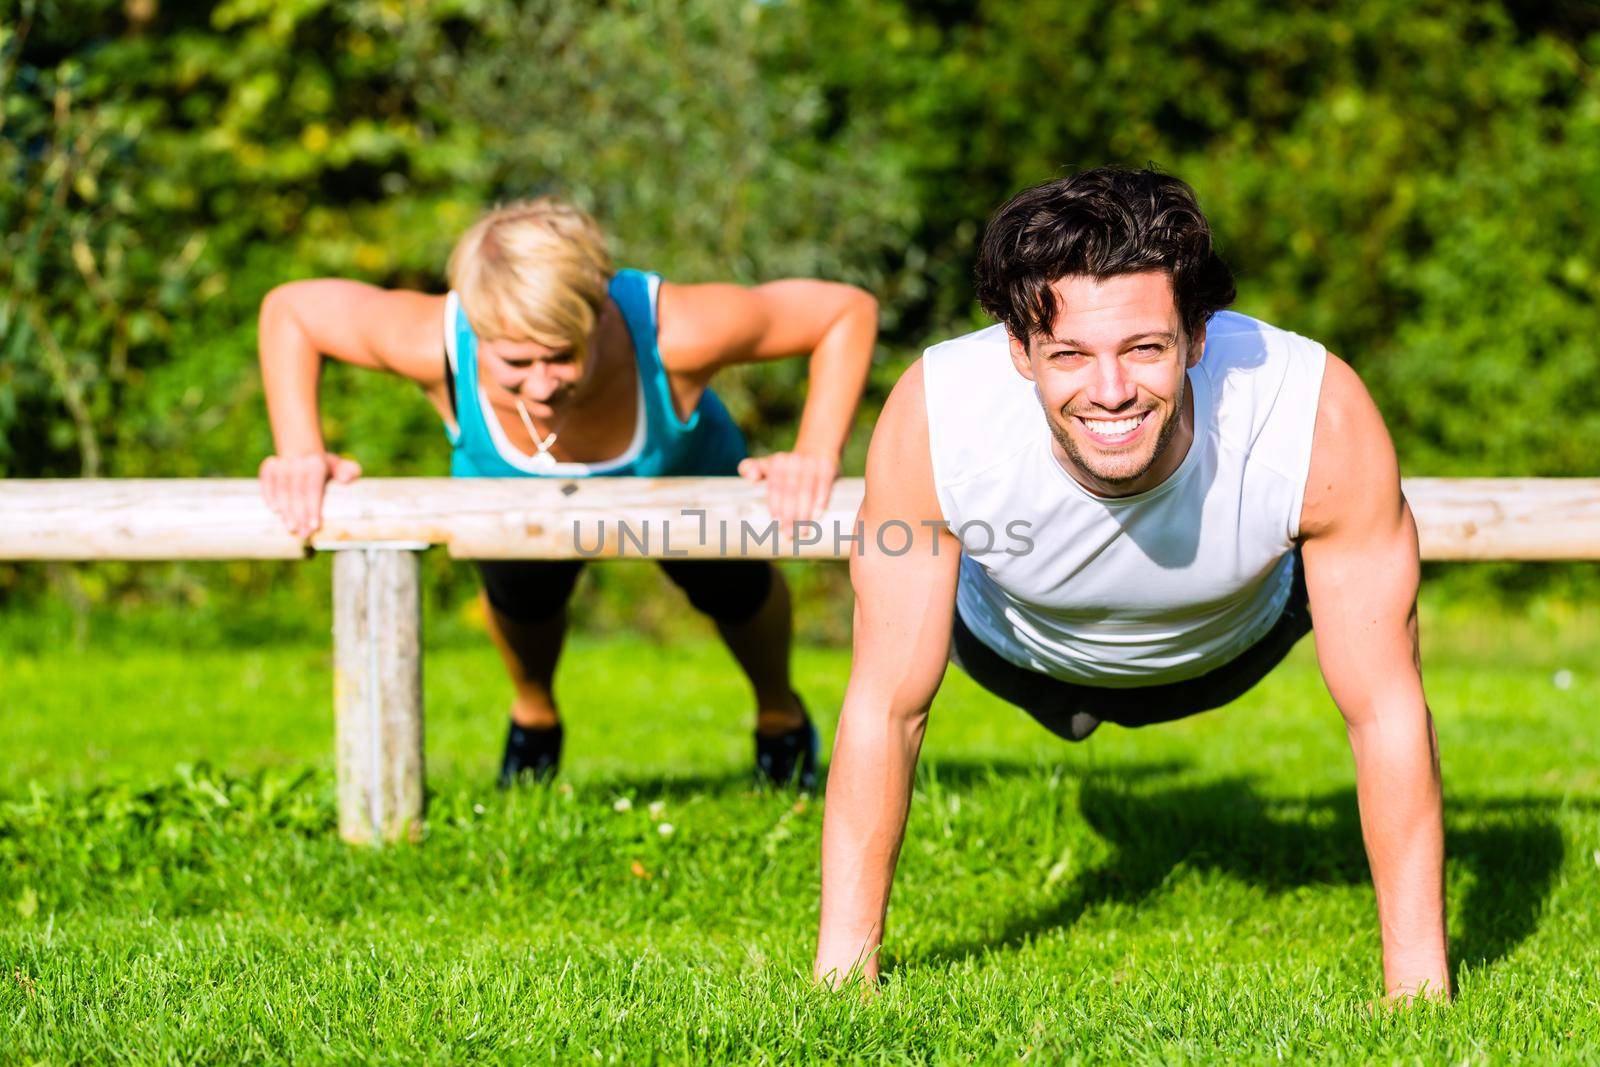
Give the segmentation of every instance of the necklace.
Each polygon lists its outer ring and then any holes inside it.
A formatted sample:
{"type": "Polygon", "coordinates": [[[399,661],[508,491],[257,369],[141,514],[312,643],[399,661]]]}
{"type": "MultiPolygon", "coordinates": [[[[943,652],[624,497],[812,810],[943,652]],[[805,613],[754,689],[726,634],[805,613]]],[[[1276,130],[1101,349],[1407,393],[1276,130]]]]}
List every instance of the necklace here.
{"type": "Polygon", "coordinates": [[[537,451],[532,458],[535,463],[541,466],[552,466],[556,458],[548,453],[556,441],[558,434],[554,429],[546,436],[541,436],[536,429],[521,399],[517,398],[515,402],[518,413],[537,451]]]}

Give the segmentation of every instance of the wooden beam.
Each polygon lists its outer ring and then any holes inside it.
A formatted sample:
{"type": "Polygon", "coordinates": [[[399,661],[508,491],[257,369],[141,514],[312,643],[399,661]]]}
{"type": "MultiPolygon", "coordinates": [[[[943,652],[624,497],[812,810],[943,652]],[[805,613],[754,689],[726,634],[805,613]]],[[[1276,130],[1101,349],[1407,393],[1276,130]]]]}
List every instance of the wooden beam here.
{"type": "Polygon", "coordinates": [[[263,503],[255,481],[245,479],[76,479],[68,480],[0,480],[0,560],[98,560],[299,559],[308,556],[308,547],[289,535],[263,503]]]}
{"type": "Polygon", "coordinates": [[[446,546],[453,555],[465,558],[717,557],[724,542],[736,553],[742,541],[752,555],[779,551],[785,558],[828,558],[837,554],[822,530],[850,530],[862,493],[860,478],[840,481],[821,527],[801,529],[800,538],[778,541],[765,505],[765,490],[735,478],[455,479],[369,479],[327,488],[323,526],[309,546],[290,536],[261,500],[255,480],[0,480],[0,559],[68,560],[289,559],[305,557],[309,547],[332,551],[351,543],[415,541],[446,546]]]}
{"type": "Polygon", "coordinates": [[[424,776],[419,584],[417,552],[403,548],[373,546],[337,552],[334,564],[334,672],[339,830],[346,842],[365,844],[420,840],[423,830],[424,776]]]}
{"type": "Polygon", "coordinates": [[[1437,561],[1557,561],[1600,560],[1600,479],[1420,478],[1404,480],[1404,491],[1418,523],[1423,559],[1437,561]]]}
{"type": "MultiPolygon", "coordinates": [[[[444,545],[455,556],[467,558],[592,558],[738,555],[789,558],[845,558],[862,492],[861,479],[843,479],[835,488],[829,509],[816,526],[777,532],[770,524],[763,488],[730,478],[629,479],[373,479],[328,487],[323,527],[308,546],[285,533],[262,502],[254,480],[0,480],[0,560],[291,559],[356,543],[402,541],[444,545]]],[[[1408,479],[1404,487],[1418,519],[1424,558],[1433,560],[1600,560],[1600,479],[1408,479]]]]}

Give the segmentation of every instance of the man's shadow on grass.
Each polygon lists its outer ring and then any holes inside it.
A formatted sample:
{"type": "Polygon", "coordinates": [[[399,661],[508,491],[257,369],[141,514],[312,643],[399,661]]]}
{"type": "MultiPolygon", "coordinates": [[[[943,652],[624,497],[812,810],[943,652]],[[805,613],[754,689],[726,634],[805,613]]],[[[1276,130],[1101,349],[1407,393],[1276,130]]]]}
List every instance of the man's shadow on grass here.
{"type": "MultiPolygon", "coordinates": [[[[1276,894],[1303,886],[1369,884],[1370,877],[1362,841],[1354,789],[1348,787],[1301,799],[1264,798],[1244,776],[1164,789],[1138,784],[1119,769],[1091,773],[1080,786],[1079,808],[1087,823],[1112,846],[1110,858],[1075,877],[1049,900],[1014,912],[994,936],[938,947],[911,958],[932,961],[965,959],[992,950],[1019,947],[1036,937],[1072,925],[1089,910],[1107,904],[1137,904],[1154,894],[1179,867],[1223,873],[1276,894]]],[[[1450,947],[1454,965],[1491,963],[1504,957],[1533,932],[1566,853],[1554,812],[1573,803],[1560,797],[1470,798],[1446,792],[1446,856],[1457,894],[1449,902],[1451,924],[1458,932],[1450,947]]],[[[936,772],[941,783],[980,782],[998,773],[994,765],[966,767],[945,765],[936,772]]],[[[1149,780],[1148,768],[1139,768],[1136,780],[1149,780]]]]}

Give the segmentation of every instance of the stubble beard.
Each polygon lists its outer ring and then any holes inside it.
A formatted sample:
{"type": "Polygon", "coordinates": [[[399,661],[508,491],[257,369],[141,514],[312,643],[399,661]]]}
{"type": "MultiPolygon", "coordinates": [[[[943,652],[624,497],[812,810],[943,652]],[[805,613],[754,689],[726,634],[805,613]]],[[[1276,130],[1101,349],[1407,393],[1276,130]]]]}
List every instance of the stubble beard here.
{"type": "MultiPolygon", "coordinates": [[[[1188,378],[1186,374],[1180,378],[1175,401],[1169,414],[1160,428],[1155,444],[1142,463],[1132,470],[1106,470],[1092,457],[1080,449],[1065,427],[1047,412],[1046,421],[1055,439],[1072,462],[1102,484],[1115,487],[1132,484],[1144,476],[1169,447],[1179,427],[1184,406],[1188,378]]],[[[1071,419],[1076,416],[1064,415],[1063,419],[1071,419]]]]}

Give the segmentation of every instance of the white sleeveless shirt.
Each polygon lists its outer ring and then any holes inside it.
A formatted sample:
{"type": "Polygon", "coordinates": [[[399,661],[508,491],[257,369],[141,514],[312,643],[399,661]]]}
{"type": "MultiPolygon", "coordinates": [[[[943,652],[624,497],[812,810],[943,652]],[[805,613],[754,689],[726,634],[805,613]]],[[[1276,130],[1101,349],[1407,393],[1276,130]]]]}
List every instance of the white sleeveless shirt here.
{"type": "Polygon", "coordinates": [[[1011,363],[1005,329],[999,325],[933,346],[924,353],[924,381],[934,479],[943,517],[963,544],[956,604],[961,619],[984,644],[1015,665],[1074,683],[1113,688],[1144,686],[1194,678],[1231,660],[1264,635],[1280,616],[1291,590],[1295,546],[1326,352],[1320,344],[1242,315],[1221,311],[1209,321],[1203,359],[1187,373],[1193,399],[1194,439],[1180,467],[1160,485],[1134,496],[1102,499],[1081,486],[1058,462],[1037,391],[1011,363]]]}

